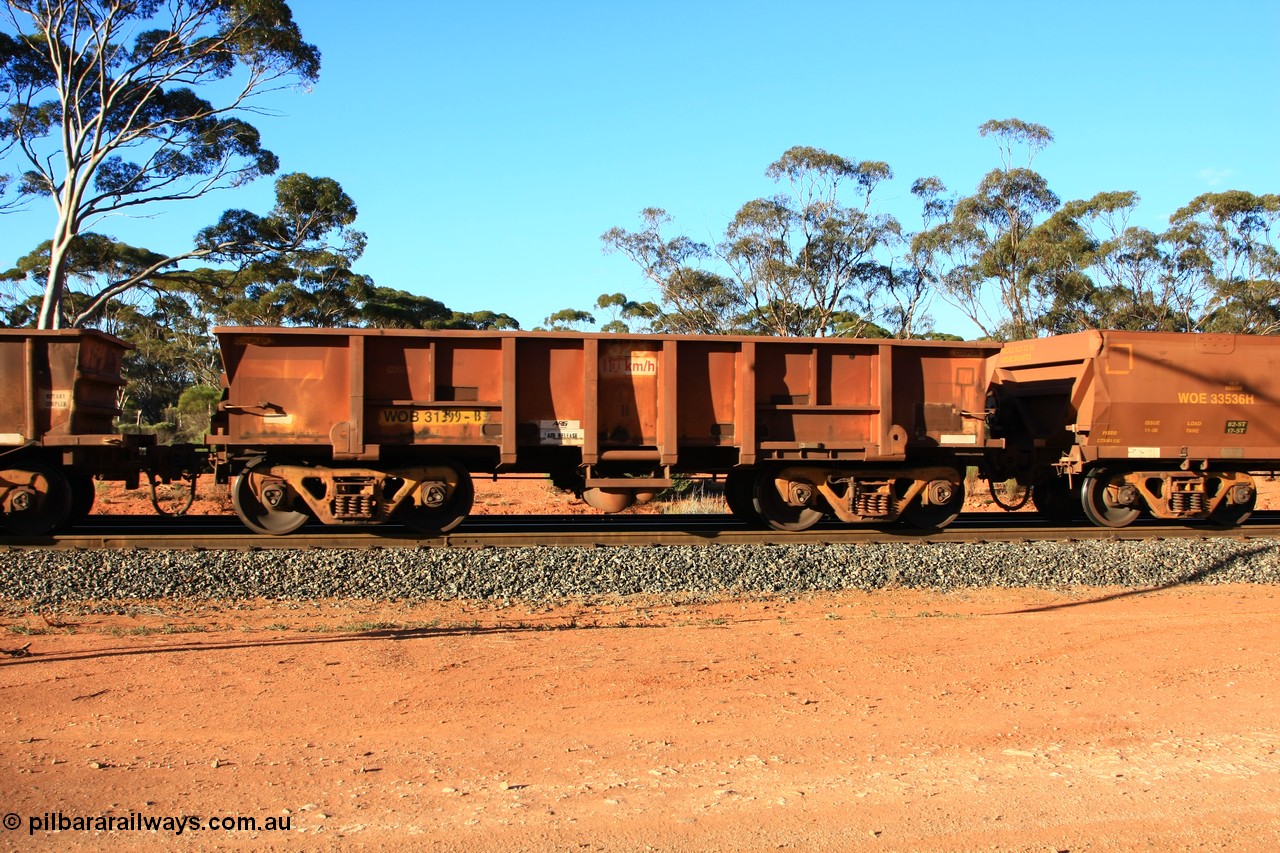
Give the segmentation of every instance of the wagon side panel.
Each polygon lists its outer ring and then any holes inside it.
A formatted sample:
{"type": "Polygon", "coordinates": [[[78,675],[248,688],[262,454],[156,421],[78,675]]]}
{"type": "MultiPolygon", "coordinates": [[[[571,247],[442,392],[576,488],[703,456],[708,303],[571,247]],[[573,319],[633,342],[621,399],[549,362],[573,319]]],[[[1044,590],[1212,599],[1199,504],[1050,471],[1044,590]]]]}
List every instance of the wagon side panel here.
{"type": "Polygon", "coordinates": [[[35,398],[40,389],[32,384],[33,376],[30,367],[33,344],[29,336],[12,330],[0,331],[0,374],[7,378],[6,387],[0,397],[0,446],[18,446],[34,439],[39,433],[40,426],[35,422],[35,398]]]}
{"type": "Polygon", "coordinates": [[[744,407],[739,404],[744,370],[743,362],[748,355],[741,341],[711,341],[681,340],[678,347],[677,396],[678,441],[681,448],[705,455],[718,451],[726,451],[735,463],[739,444],[750,433],[745,418],[754,416],[754,407],[744,407]]]}
{"type": "Polygon", "coordinates": [[[114,419],[118,414],[118,393],[124,382],[121,376],[123,358],[129,347],[123,340],[95,331],[73,330],[54,331],[6,330],[0,333],[0,370],[11,381],[0,398],[0,445],[35,443],[56,446],[103,444],[116,441],[114,419]]]}
{"type": "Polygon", "coordinates": [[[228,388],[221,409],[227,416],[225,442],[232,446],[285,446],[302,453],[337,447],[341,453],[349,452],[352,445],[352,398],[360,389],[352,384],[352,335],[337,331],[309,334],[285,334],[269,329],[218,330],[228,388]]]}
{"type": "Polygon", "coordinates": [[[988,363],[999,351],[998,345],[976,344],[960,344],[941,346],[897,342],[893,347],[892,421],[906,429],[908,445],[916,449],[939,448],[957,452],[974,451],[986,446],[988,438],[985,420],[988,363]]]}
{"type": "Polygon", "coordinates": [[[872,459],[893,455],[898,449],[888,434],[883,396],[889,385],[885,370],[889,362],[882,347],[871,343],[766,340],[755,343],[754,395],[757,449],[761,459],[872,459]]]}
{"type": "Polygon", "coordinates": [[[503,433],[503,377],[504,365],[502,341],[473,337],[449,337],[425,334],[387,336],[369,335],[364,338],[364,364],[363,439],[366,447],[378,447],[383,454],[414,446],[459,446],[470,448],[496,443],[503,433]]]}
{"type": "Polygon", "coordinates": [[[588,376],[586,352],[589,342],[583,339],[548,337],[518,337],[512,339],[514,347],[514,408],[519,452],[522,458],[580,456],[587,446],[595,447],[598,441],[595,426],[596,376],[588,376]]]}
{"type": "Polygon", "coordinates": [[[1146,458],[1267,462],[1280,458],[1280,339],[1262,336],[1105,332],[1102,348],[1093,365],[1095,393],[1080,416],[1082,441],[1098,459],[1142,459],[1146,458]]]}

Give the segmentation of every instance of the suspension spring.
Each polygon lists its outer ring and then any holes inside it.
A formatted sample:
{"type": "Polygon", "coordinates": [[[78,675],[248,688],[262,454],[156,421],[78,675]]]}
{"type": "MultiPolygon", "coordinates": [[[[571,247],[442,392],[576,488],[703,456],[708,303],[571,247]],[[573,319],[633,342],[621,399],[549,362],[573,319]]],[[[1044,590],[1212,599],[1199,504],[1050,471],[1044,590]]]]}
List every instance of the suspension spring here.
{"type": "Polygon", "coordinates": [[[855,512],[862,517],[881,517],[889,515],[891,510],[891,495],[881,492],[871,492],[869,493],[859,493],[855,500],[855,512]]]}
{"type": "Polygon", "coordinates": [[[371,518],[373,514],[375,501],[371,495],[339,495],[334,498],[332,504],[333,516],[340,518],[371,518]]]}
{"type": "Polygon", "coordinates": [[[1203,512],[1205,505],[1205,495],[1201,492],[1192,492],[1178,491],[1170,495],[1170,509],[1176,513],[1183,514],[1203,512]]]}

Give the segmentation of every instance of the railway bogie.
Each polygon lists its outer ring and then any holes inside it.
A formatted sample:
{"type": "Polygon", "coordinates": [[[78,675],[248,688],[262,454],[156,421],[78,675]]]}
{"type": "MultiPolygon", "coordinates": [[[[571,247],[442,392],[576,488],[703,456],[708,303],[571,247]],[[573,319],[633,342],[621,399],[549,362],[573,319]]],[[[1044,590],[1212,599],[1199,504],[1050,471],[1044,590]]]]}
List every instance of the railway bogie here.
{"type": "Polygon", "coordinates": [[[828,516],[850,524],[903,522],[920,529],[940,529],[954,521],[964,503],[964,476],[958,469],[947,467],[842,467],[799,465],[786,465],[761,471],[758,476],[753,510],[769,525],[780,530],[805,530],[828,516]]]}
{"type": "Polygon", "coordinates": [[[363,524],[382,524],[397,520],[426,533],[446,532],[459,524],[470,510],[474,493],[469,473],[449,465],[422,465],[384,469],[276,463],[260,460],[244,468],[232,482],[233,505],[243,521],[257,532],[278,535],[293,532],[312,517],[328,525],[363,524]]]}
{"type": "Polygon", "coordinates": [[[1189,470],[1128,470],[1109,466],[1092,468],[1084,477],[1081,494],[1081,501],[1085,516],[1097,526],[1125,527],[1145,512],[1157,518],[1171,520],[1211,521],[1226,526],[1235,526],[1246,520],[1256,504],[1257,488],[1251,476],[1241,471],[1189,470]]]}

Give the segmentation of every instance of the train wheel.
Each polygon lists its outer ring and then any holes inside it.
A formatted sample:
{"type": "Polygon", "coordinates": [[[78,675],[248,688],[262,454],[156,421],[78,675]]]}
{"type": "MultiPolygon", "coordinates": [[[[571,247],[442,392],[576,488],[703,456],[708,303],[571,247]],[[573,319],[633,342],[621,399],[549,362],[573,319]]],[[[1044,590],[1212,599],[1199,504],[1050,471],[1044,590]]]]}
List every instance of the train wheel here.
{"type": "Polygon", "coordinates": [[[72,511],[72,489],[67,477],[58,469],[37,463],[28,463],[21,466],[0,471],[0,479],[12,487],[8,499],[4,514],[0,516],[0,524],[12,534],[20,536],[41,536],[54,531],[66,522],[72,511]]]}
{"type": "Polygon", "coordinates": [[[470,512],[474,501],[474,486],[469,473],[461,469],[454,469],[457,475],[457,482],[452,491],[443,504],[437,507],[425,506],[409,499],[397,510],[395,518],[419,533],[435,535],[453,530],[465,519],[470,512]]]}
{"type": "Polygon", "coordinates": [[[962,478],[957,474],[955,481],[942,479],[931,481],[921,495],[902,512],[902,520],[910,526],[923,530],[940,530],[952,523],[962,511],[965,498],[964,483],[962,478]],[[926,504],[924,500],[927,495],[930,501],[926,504]]]}
{"type": "Polygon", "coordinates": [[[311,517],[307,511],[276,507],[262,502],[254,492],[254,480],[264,477],[251,469],[234,478],[231,488],[231,495],[234,510],[246,527],[258,533],[277,536],[290,534],[304,525],[311,517]]]}
{"type": "MultiPolygon", "coordinates": [[[[753,498],[753,508],[758,517],[772,529],[784,531],[797,532],[809,529],[822,519],[824,514],[821,510],[808,505],[794,505],[783,500],[777,489],[775,472],[764,471],[756,479],[753,498]]],[[[788,483],[788,487],[794,487],[800,490],[812,490],[812,485],[805,483],[788,483]]]]}
{"type": "Polygon", "coordinates": [[[755,478],[752,473],[736,471],[727,474],[724,486],[724,497],[730,513],[736,518],[752,525],[758,525],[762,522],[754,506],[754,498],[755,478]]]}
{"type": "Polygon", "coordinates": [[[1134,488],[1125,484],[1122,475],[1114,475],[1104,469],[1095,469],[1085,476],[1081,490],[1081,503],[1086,518],[1096,526],[1115,528],[1122,528],[1132,523],[1140,514],[1141,510],[1133,505],[1136,495],[1125,495],[1125,490],[1134,488]]]}
{"type": "MultiPolygon", "coordinates": [[[[1224,501],[1209,517],[1209,523],[1215,527],[1224,528],[1238,527],[1246,521],[1256,507],[1257,490],[1250,485],[1248,501],[1228,505],[1224,501]]],[[[1246,488],[1242,485],[1236,488],[1246,488]]]]}
{"type": "Polygon", "coordinates": [[[1058,522],[1078,521],[1083,517],[1079,487],[1073,488],[1069,483],[1067,478],[1050,473],[1046,473],[1037,477],[1031,489],[1031,500],[1039,514],[1048,519],[1058,522]]]}

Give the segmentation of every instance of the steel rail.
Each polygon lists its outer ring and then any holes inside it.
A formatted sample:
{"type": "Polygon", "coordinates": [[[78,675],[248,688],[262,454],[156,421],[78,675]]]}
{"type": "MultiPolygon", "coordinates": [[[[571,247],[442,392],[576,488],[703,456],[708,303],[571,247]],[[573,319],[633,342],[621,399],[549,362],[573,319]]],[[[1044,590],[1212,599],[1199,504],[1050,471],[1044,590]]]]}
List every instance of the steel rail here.
{"type": "Polygon", "coordinates": [[[943,531],[925,532],[903,527],[881,528],[823,524],[801,533],[754,529],[727,515],[636,515],[623,518],[596,516],[473,516],[449,535],[423,536],[403,527],[339,528],[310,525],[289,536],[257,535],[245,529],[233,515],[158,521],[148,516],[95,516],[79,528],[62,534],[40,537],[0,536],[0,550],[54,549],[59,550],[126,549],[169,550],[287,550],[405,548],[572,547],[734,545],[761,546],[796,544],[943,543],[1069,541],[1138,541],[1158,539],[1280,539],[1280,513],[1258,513],[1242,527],[1224,530],[1203,525],[1183,525],[1151,520],[1118,529],[1056,524],[1029,513],[968,513],[943,531]]]}

